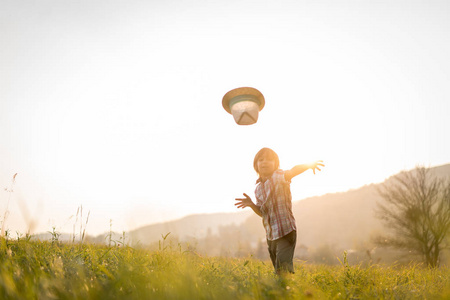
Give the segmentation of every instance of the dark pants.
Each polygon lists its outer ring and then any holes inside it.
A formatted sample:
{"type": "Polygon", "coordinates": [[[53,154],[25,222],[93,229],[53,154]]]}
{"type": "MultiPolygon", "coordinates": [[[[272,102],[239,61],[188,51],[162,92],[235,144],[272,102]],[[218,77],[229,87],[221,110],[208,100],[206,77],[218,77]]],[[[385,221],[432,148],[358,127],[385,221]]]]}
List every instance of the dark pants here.
{"type": "Polygon", "coordinates": [[[276,272],[279,273],[282,271],[287,271],[294,274],[293,260],[294,252],[296,244],[296,231],[292,231],[292,232],[283,237],[273,241],[267,240],[268,248],[271,260],[276,272]]]}

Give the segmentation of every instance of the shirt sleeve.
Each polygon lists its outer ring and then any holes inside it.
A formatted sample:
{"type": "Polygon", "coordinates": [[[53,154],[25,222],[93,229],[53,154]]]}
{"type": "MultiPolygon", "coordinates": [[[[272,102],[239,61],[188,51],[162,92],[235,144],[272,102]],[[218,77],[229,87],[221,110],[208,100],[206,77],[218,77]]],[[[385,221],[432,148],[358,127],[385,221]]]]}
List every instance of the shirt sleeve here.
{"type": "Polygon", "coordinates": [[[279,183],[291,183],[287,181],[286,182],[285,175],[285,171],[280,169],[279,169],[275,171],[272,176],[272,181],[273,179],[274,184],[279,183]]]}
{"type": "Polygon", "coordinates": [[[262,202],[260,198],[261,190],[261,183],[259,183],[255,189],[255,195],[256,201],[255,205],[259,207],[263,206],[262,205],[262,202]]]}

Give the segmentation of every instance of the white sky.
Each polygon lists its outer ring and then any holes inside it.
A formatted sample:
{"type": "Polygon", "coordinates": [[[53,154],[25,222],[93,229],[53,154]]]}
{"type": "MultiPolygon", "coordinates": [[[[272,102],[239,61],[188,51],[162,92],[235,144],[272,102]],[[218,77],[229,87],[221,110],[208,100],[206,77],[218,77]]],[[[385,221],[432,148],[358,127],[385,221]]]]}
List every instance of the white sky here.
{"type": "Polygon", "coordinates": [[[450,162],[450,7],[449,1],[247,1],[241,0],[143,1],[74,1],[62,0],[40,1],[0,1],[0,213],[2,218],[10,194],[2,190],[9,186],[14,173],[18,173],[9,208],[11,212],[5,225],[12,231],[25,232],[32,219],[38,223],[33,232],[48,231],[54,226],[61,231],[71,232],[78,206],[83,205],[84,216],[90,211],[87,233],[97,234],[107,231],[112,218],[113,230],[120,231],[196,213],[235,211],[234,198],[245,192],[253,195],[256,177],[252,167],[253,157],[260,148],[267,146],[279,153],[282,168],[322,158],[326,164],[324,171],[315,176],[309,171],[295,179],[291,185],[294,201],[316,195],[347,190],[384,179],[400,171],[418,165],[433,166],[450,162]],[[225,92],[241,86],[255,87],[264,94],[267,103],[254,126],[238,126],[220,103],[225,92]]]}

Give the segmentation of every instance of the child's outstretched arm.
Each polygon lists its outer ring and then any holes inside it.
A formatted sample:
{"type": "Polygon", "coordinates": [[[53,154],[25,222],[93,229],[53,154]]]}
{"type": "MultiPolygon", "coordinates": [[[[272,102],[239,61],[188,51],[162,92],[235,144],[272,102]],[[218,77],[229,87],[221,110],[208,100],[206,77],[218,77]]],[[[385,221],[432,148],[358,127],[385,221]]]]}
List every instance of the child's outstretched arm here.
{"type": "Polygon", "coordinates": [[[285,177],[286,181],[289,181],[294,177],[304,172],[309,169],[312,169],[315,175],[315,173],[316,169],[320,171],[322,170],[318,167],[324,167],[323,160],[319,160],[308,164],[304,164],[295,166],[291,169],[285,172],[285,177]]]}
{"type": "Polygon", "coordinates": [[[246,194],[244,193],[245,198],[235,198],[236,201],[235,206],[237,206],[239,208],[251,207],[252,209],[257,215],[262,216],[260,209],[260,207],[253,203],[253,202],[250,197],[246,194]]]}

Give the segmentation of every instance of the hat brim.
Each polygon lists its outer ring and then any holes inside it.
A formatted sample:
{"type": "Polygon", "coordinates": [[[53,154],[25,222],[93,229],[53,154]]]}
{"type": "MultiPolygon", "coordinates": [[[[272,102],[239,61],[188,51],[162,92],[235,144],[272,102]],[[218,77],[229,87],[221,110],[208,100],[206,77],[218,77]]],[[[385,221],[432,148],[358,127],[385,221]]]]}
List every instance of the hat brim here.
{"type": "Polygon", "coordinates": [[[259,103],[259,110],[261,111],[265,105],[265,101],[264,97],[261,92],[254,88],[248,87],[242,87],[231,90],[224,95],[222,102],[223,107],[227,112],[231,114],[231,109],[229,105],[231,100],[236,97],[238,96],[245,95],[250,95],[254,96],[258,99],[259,103]]]}

